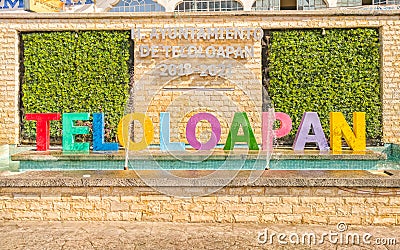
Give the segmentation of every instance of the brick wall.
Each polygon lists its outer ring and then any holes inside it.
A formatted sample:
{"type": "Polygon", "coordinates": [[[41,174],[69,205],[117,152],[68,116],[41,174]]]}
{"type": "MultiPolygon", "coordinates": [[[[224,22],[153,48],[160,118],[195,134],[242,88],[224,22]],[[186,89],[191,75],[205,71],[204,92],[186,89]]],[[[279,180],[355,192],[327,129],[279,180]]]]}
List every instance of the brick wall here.
{"type": "MultiPolygon", "coordinates": [[[[0,68],[0,144],[19,144],[19,138],[19,37],[18,32],[41,31],[74,30],[129,30],[136,27],[147,29],[155,27],[174,27],[178,26],[199,27],[260,27],[264,29],[305,28],[345,28],[368,27],[379,28],[381,36],[382,64],[381,75],[383,106],[383,139],[385,143],[400,143],[399,129],[400,125],[400,28],[399,11],[357,11],[353,10],[343,11],[328,10],[315,12],[275,12],[233,13],[229,14],[217,13],[144,13],[134,14],[130,13],[80,14],[3,14],[0,18],[1,27],[0,36],[0,68]]],[[[230,100],[234,100],[232,106],[221,113],[216,112],[217,118],[226,117],[222,122],[222,134],[226,136],[233,108],[237,108],[250,113],[250,119],[254,126],[256,137],[260,138],[260,122],[257,113],[261,108],[261,47],[260,42],[254,42],[255,50],[255,58],[241,61],[245,68],[250,70],[259,81],[249,81],[239,80],[244,89],[237,88],[226,94],[230,100]]],[[[181,93],[161,91],[154,95],[153,85],[136,93],[136,103],[139,110],[148,104],[148,95],[154,97],[149,105],[149,111],[157,128],[158,111],[168,111],[168,106],[176,100],[175,104],[186,103],[186,98],[180,99],[181,93]]],[[[145,62],[135,58],[135,81],[140,81],[147,70],[160,62],[152,59],[145,62]]],[[[184,110],[175,115],[179,123],[172,126],[171,135],[177,132],[184,133],[183,121],[190,115],[184,110]]],[[[217,94],[209,93],[207,100],[211,106],[226,105],[217,94]]],[[[189,100],[194,103],[205,99],[203,92],[198,92],[189,100]]],[[[172,81],[165,84],[172,86],[177,83],[172,81]]],[[[244,42],[234,41],[239,45],[244,42]]],[[[226,87],[233,83],[226,82],[226,87]]],[[[198,45],[205,43],[197,41],[198,45]]],[[[203,110],[212,112],[214,110],[203,110]]]]}
{"type": "Polygon", "coordinates": [[[117,220],[138,221],[208,222],[244,222],[303,224],[335,224],[342,222],[353,225],[400,225],[400,188],[370,188],[352,189],[329,187],[226,187],[209,196],[181,199],[164,195],[155,191],[149,187],[87,187],[77,188],[58,187],[46,188],[0,188],[0,220],[53,220],[57,221],[74,220],[100,220],[113,221],[117,220]]]}

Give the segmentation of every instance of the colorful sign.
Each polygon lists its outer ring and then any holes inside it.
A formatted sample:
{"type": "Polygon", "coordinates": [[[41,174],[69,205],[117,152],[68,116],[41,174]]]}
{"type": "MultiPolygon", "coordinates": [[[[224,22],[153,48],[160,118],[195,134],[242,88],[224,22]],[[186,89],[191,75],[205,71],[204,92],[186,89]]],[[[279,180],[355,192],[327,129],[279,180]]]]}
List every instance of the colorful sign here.
{"type": "MultiPolygon", "coordinates": [[[[65,113],[61,115],[57,113],[52,114],[27,114],[25,119],[37,121],[37,133],[36,138],[38,151],[45,151],[49,149],[50,133],[49,128],[51,120],[60,120],[61,116],[63,129],[62,142],[63,151],[88,152],[90,148],[89,142],[75,142],[75,135],[89,134],[89,126],[75,126],[75,121],[89,121],[90,113],[65,113]]],[[[330,112],[330,144],[333,151],[340,152],[342,148],[342,137],[346,141],[350,148],[356,151],[366,151],[366,135],[365,112],[353,112],[353,131],[349,126],[341,112],[330,112]]],[[[154,128],[152,120],[144,113],[132,113],[124,116],[120,121],[118,127],[118,140],[120,145],[131,151],[145,150],[154,140],[154,128]],[[135,142],[130,139],[130,126],[133,121],[139,122],[143,129],[143,136],[141,142],[135,142]]],[[[186,139],[193,148],[199,150],[211,150],[216,147],[221,137],[221,126],[219,120],[211,113],[202,112],[193,115],[189,120],[186,126],[186,139]],[[196,124],[203,120],[209,122],[211,126],[211,135],[209,141],[202,143],[196,139],[196,124]]],[[[317,113],[313,112],[305,112],[297,132],[293,145],[293,150],[304,150],[306,143],[315,143],[321,152],[330,150],[317,113]]],[[[239,141],[248,145],[249,150],[260,150],[246,112],[239,112],[234,115],[223,150],[232,150],[239,141]],[[241,127],[244,134],[238,134],[241,127]]],[[[273,118],[267,111],[262,114],[262,150],[266,150],[272,143],[274,137],[280,138],[289,134],[292,128],[291,118],[287,114],[280,112],[276,112],[273,118]],[[280,127],[273,131],[273,124],[275,120],[280,121],[280,127]]],[[[104,113],[93,113],[93,151],[117,151],[119,147],[118,143],[110,143],[104,142],[104,113]]],[[[160,151],[185,151],[185,145],[181,142],[170,142],[170,114],[166,112],[160,112],[160,151]]]]}

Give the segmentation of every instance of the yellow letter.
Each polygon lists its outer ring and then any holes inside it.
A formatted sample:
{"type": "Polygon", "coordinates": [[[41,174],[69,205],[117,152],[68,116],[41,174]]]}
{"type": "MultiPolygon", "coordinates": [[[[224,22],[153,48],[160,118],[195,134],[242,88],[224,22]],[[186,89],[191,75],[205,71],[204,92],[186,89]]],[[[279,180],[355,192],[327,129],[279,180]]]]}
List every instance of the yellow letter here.
{"type": "Polygon", "coordinates": [[[142,113],[132,113],[124,116],[120,121],[118,125],[118,138],[119,142],[122,146],[126,148],[130,151],[137,151],[142,150],[147,148],[147,146],[151,143],[154,138],[154,129],[153,124],[150,118],[142,113]],[[141,142],[136,142],[132,141],[130,133],[130,129],[131,123],[135,120],[139,121],[142,125],[143,129],[143,136],[141,142]]]}
{"type": "Polygon", "coordinates": [[[330,112],[330,146],[333,151],[342,151],[342,137],[344,137],[346,142],[353,151],[366,151],[366,133],[365,112],[353,112],[353,126],[354,134],[350,127],[347,123],[342,113],[340,112],[330,112]]]}

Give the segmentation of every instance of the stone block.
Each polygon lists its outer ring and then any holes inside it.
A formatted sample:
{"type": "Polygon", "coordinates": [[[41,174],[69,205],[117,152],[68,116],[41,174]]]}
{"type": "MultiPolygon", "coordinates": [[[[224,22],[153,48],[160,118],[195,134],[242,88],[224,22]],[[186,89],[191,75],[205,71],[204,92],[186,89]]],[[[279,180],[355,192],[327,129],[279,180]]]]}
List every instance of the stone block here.
{"type": "Polygon", "coordinates": [[[330,215],[328,214],[332,215],[336,214],[336,207],[334,206],[328,206],[320,205],[318,206],[313,206],[313,209],[314,213],[319,214],[326,215],[330,215]]]}
{"type": "Polygon", "coordinates": [[[217,197],[213,196],[205,196],[203,197],[195,197],[193,198],[193,202],[197,203],[198,202],[212,203],[216,203],[217,201],[217,197]]]}
{"type": "Polygon", "coordinates": [[[261,217],[261,221],[265,223],[271,222],[275,222],[276,220],[276,219],[274,214],[263,214],[261,217]]]}
{"type": "MultiPolygon", "coordinates": [[[[222,204],[204,204],[203,202],[202,209],[203,207],[202,212],[203,210],[205,213],[212,212],[216,212],[220,213],[224,212],[224,205],[222,204]]],[[[198,212],[201,211],[200,209],[199,211],[196,212],[198,212]]]]}
{"type": "Polygon", "coordinates": [[[217,198],[217,202],[220,203],[239,203],[240,198],[238,197],[240,196],[218,196],[217,198]]]}
{"type": "Polygon", "coordinates": [[[13,195],[10,193],[0,193],[0,200],[9,200],[13,199],[13,195]]]}
{"type": "Polygon", "coordinates": [[[309,213],[309,214],[313,212],[312,206],[304,205],[293,205],[293,214],[300,214],[309,213]]]}
{"type": "Polygon", "coordinates": [[[140,197],[141,201],[171,201],[171,197],[163,195],[143,195],[140,197]]]}
{"type": "Polygon", "coordinates": [[[345,203],[350,204],[364,204],[366,202],[366,198],[362,197],[346,197],[344,198],[345,202],[345,203]]]}
{"type": "Polygon", "coordinates": [[[14,218],[13,219],[13,215],[10,211],[6,211],[2,210],[1,212],[0,210],[0,221],[5,220],[13,220],[14,218]]]}
{"type": "Polygon", "coordinates": [[[90,211],[83,211],[81,214],[81,218],[82,220],[93,221],[99,221],[104,220],[104,214],[100,211],[88,210],[90,211]]]}
{"type": "Polygon", "coordinates": [[[322,196],[336,196],[337,194],[337,188],[329,187],[317,187],[312,189],[314,195],[319,196],[319,195],[322,196]]]}
{"type": "Polygon", "coordinates": [[[308,187],[296,187],[294,188],[289,188],[290,195],[293,196],[312,196],[312,188],[308,187]]]}
{"type": "Polygon", "coordinates": [[[43,194],[43,192],[40,197],[41,200],[57,201],[61,201],[61,193],[51,194],[46,194],[48,193],[43,194]]]}
{"type": "Polygon", "coordinates": [[[57,201],[55,202],[53,202],[53,206],[54,210],[70,210],[71,207],[69,202],[57,201]]]}
{"type": "Polygon", "coordinates": [[[13,218],[17,220],[41,220],[43,218],[43,214],[41,212],[23,211],[14,211],[13,214],[13,218]]]}
{"type": "Polygon", "coordinates": [[[287,204],[284,204],[280,205],[271,205],[273,206],[268,205],[264,205],[263,211],[266,213],[288,214],[292,214],[293,213],[292,206],[287,204]]]}
{"type": "Polygon", "coordinates": [[[141,199],[140,198],[139,196],[129,195],[121,195],[121,201],[124,202],[137,202],[141,199]]]}
{"type": "Polygon", "coordinates": [[[396,222],[396,217],[389,217],[377,216],[373,218],[373,224],[376,225],[383,225],[387,226],[392,225],[396,225],[397,221],[396,222]]]}
{"type": "Polygon", "coordinates": [[[146,204],[140,203],[132,203],[131,205],[130,203],[129,211],[146,211],[148,210],[148,206],[146,204]]]}
{"type": "Polygon", "coordinates": [[[90,202],[91,201],[97,201],[95,202],[101,201],[101,196],[98,194],[93,194],[95,195],[89,194],[88,193],[87,198],[90,202]]]}
{"type": "Polygon", "coordinates": [[[345,202],[344,199],[345,198],[339,197],[326,197],[325,200],[326,203],[330,205],[333,204],[343,204],[345,202]]]}
{"type": "Polygon", "coordinates": [[[378,215],[382,215],[395,214],[399,216],[400,216],[400,206],[378,206],[378,215]]]}
{"type": "Polygon", "coordinates": [[[301,203],[308,204],[325,204],[325,197],[302,197],[304,196],[300,197],[300,199],[301,203]]]}
{"type": "Polygon", "coordinates": [[[389,205],[395,205],[400,206],[400,197],[398,196],[393,196],[395,197],[390,197],[389,200],[389,205]]]}
{"type": "Polygon", "coordinates": [[[122,211],[129,211],[130,208],[129,203],[125,202],[123,202],[111,201],[110,206],[111,204],[110,210],[111,212],[122,211]]]}
{"type": "Polygon", "coordinates": [[[6,201],[5,204],[5,208],[12,210],[16,209],[17,210],[27,210],[27,204],[25,202],[14,200],[9,200],[11,201],[6,201]]]}
{"type": "Polygon", "coordinates": [[[306,224],[324,224],[324,225],[328,223],[328,217],[326,216],[311,215],[307,214],[303,214],[303,223],[306,224]]]}
{"type": "Polygon", "coordinates": [[[283,204],[299,204],[300,202],[300,201],[299,197],[286,196],[282,196],[281,199],[283,204]]]}
{"type": "Polygon", "coordinates": [[[92,203],[94,204],[94,209],[97,210],[110,211],[111,205],[110,206],[110,201],[105,201],[101,200],[103,201],[97,202],[92,203]]]}
{"type": "Polygon", "coordinates": [[[61,212],[56,212],[46,211],[48,212],[43,212],[43,218],[44,220],[57,221],[61,220],[61,212]]]}
{"type": "MultiPolygon", "coordinates": [[[[227,190],[229,195],[237,195],[242,196],[248,193],[245,191],[247,191],[245,187],[229,187],[227,190]]],[[[255,191],[256,192],[261,192],[261,193],[264,191],[259,191],[263,189],[261,188],[253,188],[252,187],[251,192],[255,191]]],[[[219,106],[222,106],[220,103],[219,106]]]]}
{"type": "Polygon", "coordinates": [[[205,205],[193,203],[184,203],[182,204],[182,208],[184,211],[191,212],[202,212],[204,208],[205,205]]]}
{"type": "Polygon", "coordinates": [[[377,213],[377,208],[373,206],[352,206],[351,209],[351,214],[356,215],[376,215],[377,213]]]}
{"type": "Polygon", "coordinates": [[[108,221],[118,221],[122,220],[122,217],[121,212],[107,212],[105,213],[105,217],[104,219],[108,221]]]}
{"type": "Polygon", "coordinates": [[[236,214],[234,215],[233,216],[235,220],[235,222],[240,223],[244,223],[251,222],[256,223],[254,222],[259,222],[259,217],[254,215],[245,215],[247,214],[242,215],[238,214],[237,216],[236,214]]]}
{"type": "Polygon", "coordinates": [[[259,204],[246,204],[245,207],[247,207],[248,212],[251,213],[262,213],[264,208],[263,205],[259,204]]]}
{"type": "Polygon", "coordinates": [[[62,211],[60,212],[61,218],[61,220],[71,220],[75,221],[77,220],[81,220],[81,212],[76,212],[78,211],[72,212],[66,211],[62,211]]]}
{"type": "Polygon", "coordinates": [[[53,204],[50,202],[32,202],[28,203],[29,205],[29,209],[34,211],[37,210],[52,210],[53,208],[53,204]]]}
{"type": "Polygon", "coordinates": [[[190,217],[189,214],[175,213],[177,214],[173,214],[172,217],[172,221],[175,222],[188,222],[190,221],[190,217]]]}
{"type": "Polygon", "coordinates": [[[190,214],[190,222],[214,222],[215,220],[213,215],[197,214],[190,214]]]}
{"type": "Polygon", "coordinates": [[[144,213],[141,220],[146,221],[163,222],[171,222],[172,220],[172,214],[148,214],[144,213]]]}
{"type": "Polygon", "coordinates": [[[235,221],[233,215],[229,214],[222,213],[218,213],[216,216],[216,220],[214,221],[221,223],[233,223],[235,221]]]}
{"type": "Polygon", "coordinates": [[[71,195],[71,199],[74,200],[86,200],[87,197],[86,194],[80,194],[78,195],[71,195]]]}
{"type": "MultiPolygon", "coordinates": [[[[243,212],[245,213],[247,209],[246,206],[241,205],[243,204],[226,204],[228,205],[224,205],[224,209],[227,213],[236,212],[243,212]]],[[[261,205],[261,209],[262,211],[262,207],[261,205]]]]}
{"type": "Polygon", "coordinates": [[[253,203],[263,203],[267,205],[270,204],[276,204],[281,202],[280,197],[274,196],[252,196],[251,199],[253,203]]]}
{"type": "Polygon", "coordinates": [[[181,204],[173,204],[165,202],[166,203],[161,203],[161,210],[163,211],[178,212],[182,210],[182,208],[181,204]]]}
{"type": "Polygon", "coordinates": [[[102,194],[101,197],[102,200],[113,201],[117,201],[118,203],[121,199],[120,195],[116,194],[102,194]]]}
{"type": "Polygon", "coordinates": [[[367,197],[366,199],[365,197],[365,202],[371,204],[376,204],[383,205],[381,204],[385,205],[389,204],[389,197],[367,197]]]}
{"type": "Polygon", "coordinates": [[[293,224],[294,223],[298,224],[302,222],[302,215],[291,215],[277,214],[276,217],[278,223],[280,222],[285,223],[289,223],[293,224]]]}
{"type": "Polygon", "coordinates": [[[40,194],[36,193],[14,193],[13,196],[15,200],[19,199],[34,200],[39,200],[40,198],[40,194]]]}
{"type": "Polygon", "coordinates": [[[143,217],[143,213],[141,212],[121,212],[120,215],[122,216],[122,220],[127,221],[141,221],[143,217]]]}
{"type": "Polygon", "coordinates": [[[361,223],[362,218],[359,216],[328,216],[328,223],[332,225],[336,225],[339,223],[345,223],[348,225],[360,225],[361,223]]]}
{"type": "Polygon", "coordinates": [[[84,201],[80,201],[82,202],[72,202],[70,203],[71,207],[71,210],[93,210],[95,206],[94,205],[92,202],[84,201]]]}
{"type": "Polygon", "coordinates": [[[244,197],[240,197],[240,202],[243,203],[251,203],[252,201],[252,197],[250,196],[242,196],[244,197]]]}

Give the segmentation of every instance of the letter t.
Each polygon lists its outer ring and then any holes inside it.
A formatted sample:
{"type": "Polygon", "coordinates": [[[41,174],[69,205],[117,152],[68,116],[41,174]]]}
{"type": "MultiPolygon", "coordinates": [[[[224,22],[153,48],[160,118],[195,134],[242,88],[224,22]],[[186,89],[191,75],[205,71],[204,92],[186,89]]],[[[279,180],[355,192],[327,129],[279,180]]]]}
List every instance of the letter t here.
{"type": "Polygon", "coordinates": [[[36,150],[39,151],[46,151],[49,149],[50,139],[50,130],[49,132],[50,124],[50,120],[60,120],[60,116],[61,117],[59,113],[39,113],[35,114],[26,114],[25,117],[26,120],[33,120],[37,121],[36,136],[36,141],[37,145],[36,150]]]}

